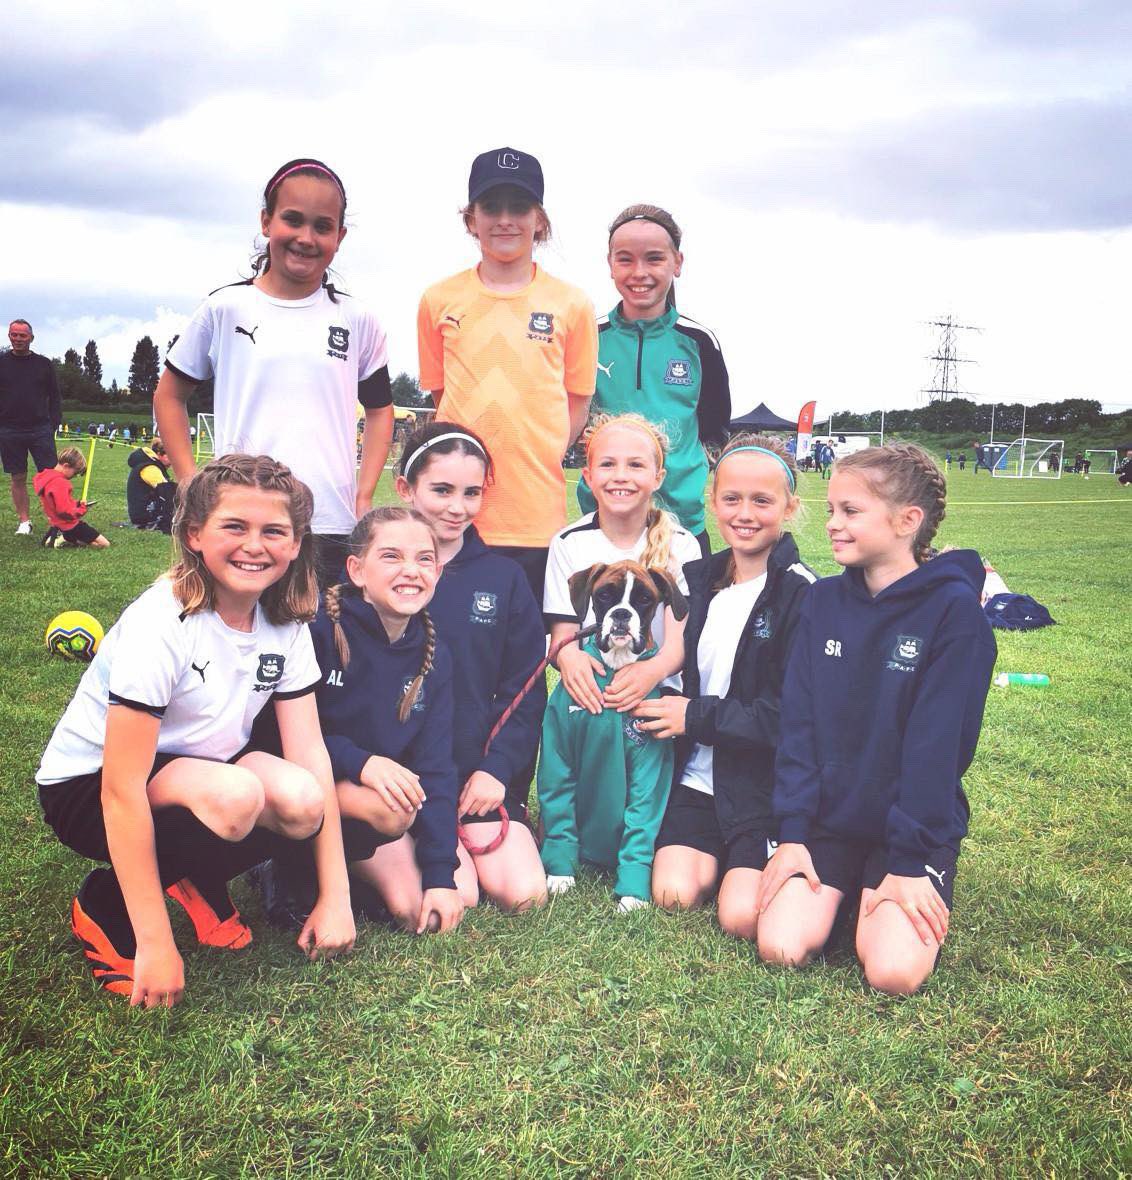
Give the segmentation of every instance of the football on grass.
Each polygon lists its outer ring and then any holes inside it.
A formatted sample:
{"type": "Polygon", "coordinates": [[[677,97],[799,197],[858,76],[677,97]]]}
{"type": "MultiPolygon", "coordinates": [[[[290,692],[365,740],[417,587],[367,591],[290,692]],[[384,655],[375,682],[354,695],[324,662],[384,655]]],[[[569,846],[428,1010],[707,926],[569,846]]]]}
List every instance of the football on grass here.
{"type": "Polygon", "coordinates": [[[88,662],[92,660],[104,635],[103,629],[97,620],[86,612],[73,610],[60,613],[48,625],[45,635],[45,644],[48,650],[67,659],[88,662]]]}

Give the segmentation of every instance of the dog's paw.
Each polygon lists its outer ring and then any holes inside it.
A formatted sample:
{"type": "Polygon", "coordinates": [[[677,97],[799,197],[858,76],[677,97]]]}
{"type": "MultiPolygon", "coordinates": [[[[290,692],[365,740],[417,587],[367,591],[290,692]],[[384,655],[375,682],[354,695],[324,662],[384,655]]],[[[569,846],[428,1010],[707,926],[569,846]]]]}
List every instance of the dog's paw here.
{"type": "Polygon", "coordinates": [[[640,909],[648,907],[650,903],[646,900],[640,898],[629,896],[623,896],[618,900],[617,909],[617,913],[628,913],[640,909]]]}
{"type": "Polygon", "coordinates": [[[563,894],[572,889],[576,883],[575,877],[571,875],[548,875],[546,881],[548,893],[552,895],[563,894]]]}

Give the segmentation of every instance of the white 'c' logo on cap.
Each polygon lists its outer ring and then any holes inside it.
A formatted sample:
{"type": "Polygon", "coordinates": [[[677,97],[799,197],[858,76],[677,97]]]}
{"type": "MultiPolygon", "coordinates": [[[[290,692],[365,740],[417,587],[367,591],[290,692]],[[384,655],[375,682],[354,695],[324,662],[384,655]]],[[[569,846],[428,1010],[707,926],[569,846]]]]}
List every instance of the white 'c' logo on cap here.
{"type": "Polygon", "coordinates": [[[517,154],[510,152],[501,152],[497,158],[497,163],[500,168],[512,170],[518,169],[520,162],[517,154]]]}

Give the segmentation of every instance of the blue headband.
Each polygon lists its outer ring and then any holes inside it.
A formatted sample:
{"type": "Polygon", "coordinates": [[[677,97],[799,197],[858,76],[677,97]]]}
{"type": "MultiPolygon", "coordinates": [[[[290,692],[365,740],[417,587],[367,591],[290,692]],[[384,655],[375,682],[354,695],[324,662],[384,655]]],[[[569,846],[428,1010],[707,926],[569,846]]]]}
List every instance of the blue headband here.
{"type": "Polygon", "coordinates": [[[782,467],[787,477],[791,494],[796,490],[795,477],[789,466],[781,456],[772,450],[756,445],[743,445],[731,449],[724,452],[717,462],[717,468],[724,459],[743,451],[756,452],[769,456],[777,461],[782,467]]]}

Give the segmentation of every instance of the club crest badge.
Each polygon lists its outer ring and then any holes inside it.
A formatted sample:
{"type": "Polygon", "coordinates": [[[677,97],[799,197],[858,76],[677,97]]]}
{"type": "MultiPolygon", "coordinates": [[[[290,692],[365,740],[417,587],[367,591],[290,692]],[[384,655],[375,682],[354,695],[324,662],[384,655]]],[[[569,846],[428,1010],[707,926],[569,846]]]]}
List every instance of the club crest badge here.
{"type": "Polygon", "coordinates": [[[330,326],[328,334],[328,346],[327,351],[329,355],[338,359],[346,360],[349,346],[349,329],[341,326],[330,326]]]}
{"type": "Polygon", "coordinates": [[[542,312],[532,312],[529,319],[528,328],[528,338],[548,342],[553,335],[554,325],[554,314],[542,312]]]}
{"type": "Polygon", "coordinates": [[[256,674],[256,682],[254,686],[254,691],[261,692],[272,691],[281,680],[285,664],[285,656],[278,654],[260,654],[259,659],[259,664],[256,674]]]}
{"type": "Polygon", "coordinates": [[[626,740],[636,747],[643,747],[646,743],[648,739],[648,735],[640,729],[640,719],[628,717],[623,724],[623,733],[626,740]]]}
{"type": "Polygon", "coordinates": [[[768,607],[757,612],[752,619],[751,632],[753,638],[763,640],[770,639],[773,633],[771,615],[771,611],[768,607]]]}
{"type": "Polygon", "coordinates": [[[923,648],[923,641],[920,637],[904,635],[899,635],[897,639],[886,666],[894,670],[909,671],[915,668],[922,654],[923,648]]]}
{"type": "Polygon", "coordinates": [[[473,622],[494,625],[497,614],[497,596],[493,593],[482,591],[474,591],[472,596],[470,620],[473,622]]]}
{"type": "Polygon", "coordinates": [[[687,360],[680,358],[673,358],[668,361],[664,381],[665,385],[682,386],[690,386],[692,382],[691,366],[687,360]]]}

